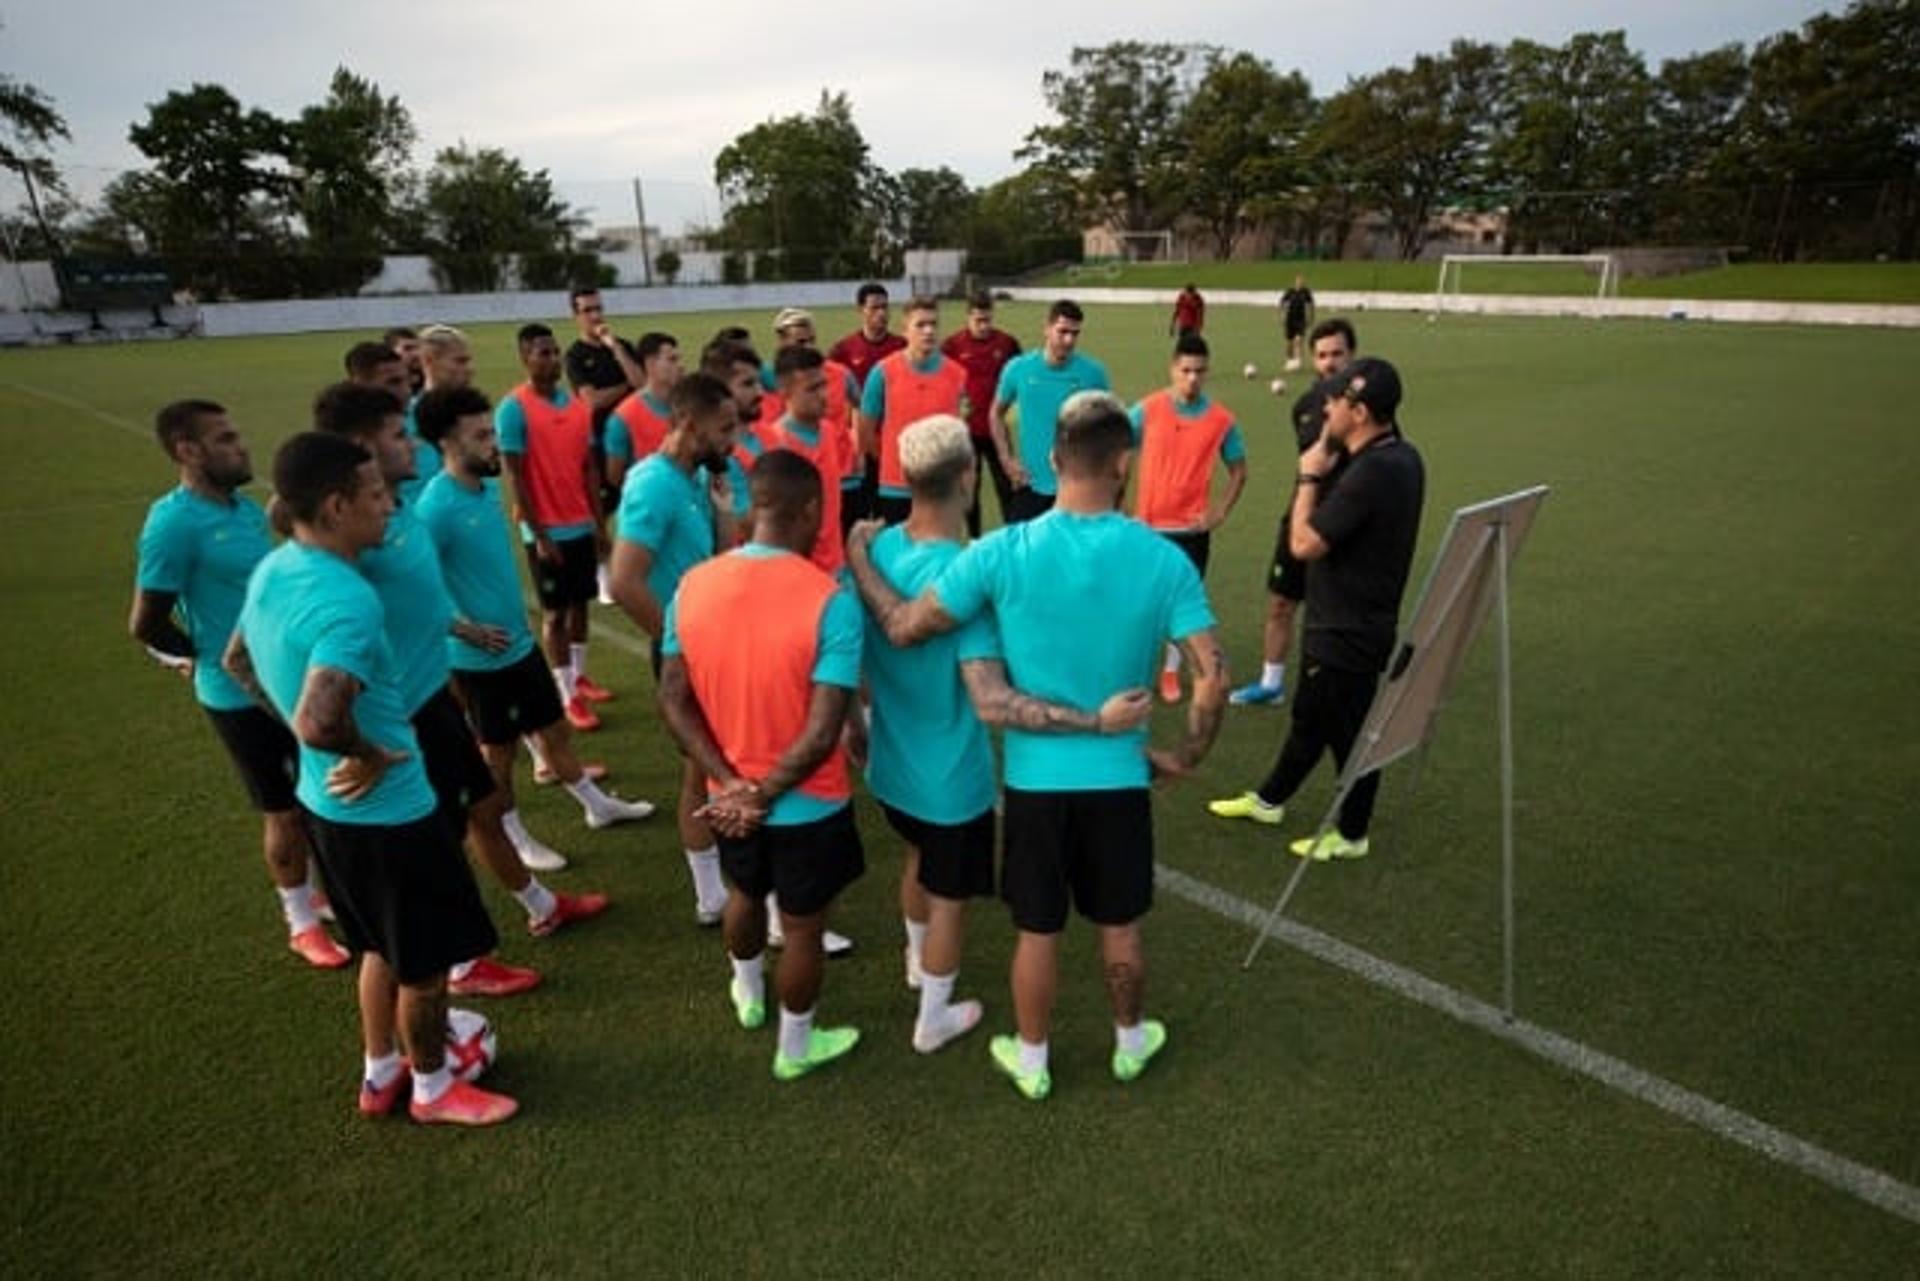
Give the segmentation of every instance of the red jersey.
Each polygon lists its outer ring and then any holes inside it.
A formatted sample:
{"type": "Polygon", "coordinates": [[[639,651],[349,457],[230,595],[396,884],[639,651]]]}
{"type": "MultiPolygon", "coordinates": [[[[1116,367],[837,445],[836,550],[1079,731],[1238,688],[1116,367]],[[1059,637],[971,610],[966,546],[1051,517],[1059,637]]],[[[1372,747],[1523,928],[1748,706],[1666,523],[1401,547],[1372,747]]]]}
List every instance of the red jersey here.
{"type": "Polygon", "coordinates": [[[1183,291],[1176,299],[1173,317],[1173,327],[1176,333],[1183,331],[1199,332],[1203,328],[1205,307],[1204,301],[1198,292],[1183,291]]]}
{"type": "Polygon", "coordinates": [[[844,366],[852,373],[857,381],[859,389],[863,391],[869,371],[888,355],[908,346],[903,336],[889,332],[877,341],[869,339],[862,331],[856,331],[838,341],[827,353],[828,359],[844,366]]]}
{"type": "Polygon", "coordinates": [[[1012,335],[991,327],[986,337],[977,339],[966,328],[956,332],[942,342],[941,352],[965,369],[968,404],[967,422],[972,436],[984,439],[990,436],[989,417],[1001,370],[1009,360],[1021,353],[1021,346],[1012,335]]]}

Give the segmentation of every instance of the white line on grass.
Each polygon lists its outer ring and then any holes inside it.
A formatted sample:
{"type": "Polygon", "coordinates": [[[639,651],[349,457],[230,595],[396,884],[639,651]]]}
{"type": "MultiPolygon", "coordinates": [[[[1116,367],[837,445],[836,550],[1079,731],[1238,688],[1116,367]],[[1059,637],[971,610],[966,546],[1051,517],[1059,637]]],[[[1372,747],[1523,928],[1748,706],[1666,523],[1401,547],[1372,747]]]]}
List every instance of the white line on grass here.
{"type": "MultiPolygon", "coordinates": [[[[1911,1222],[1920,1223],[1920,1190],[1879,1171],[1848,1159],[1609,1055],[1523,1020],[1509,1022],[1501,1009],[1292,920],[1282,917],[1272,936],[1289,946],[1562,1067],[1585,1076],[1819,1180],[1840,1191],[1911,1222]]],[[[1178,896],[1234,922],[1258,929],[1269,910],[1160,862],[1155,882],[1178,896]]]]}
{"type": "Polygon", "coordinates": [[[152,439],[150,430],[132,420],[99,408],[85,401],[46,389],[10,380],[0,382],[0,386],[88,415],[98,421],[144,440],[152,439]]]}

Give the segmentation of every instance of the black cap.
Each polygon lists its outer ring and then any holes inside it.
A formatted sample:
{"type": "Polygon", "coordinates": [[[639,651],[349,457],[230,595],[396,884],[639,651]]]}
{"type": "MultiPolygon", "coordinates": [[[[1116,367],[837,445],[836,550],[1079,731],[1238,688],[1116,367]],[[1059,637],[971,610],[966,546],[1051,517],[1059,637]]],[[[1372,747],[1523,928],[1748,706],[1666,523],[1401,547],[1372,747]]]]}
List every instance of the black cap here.
{"type": "Polygon", "coordinates": [[[1329,395],[1341,395],[1351,402],[1365,405],[1376,423],[1392,425],[1402,397],[1401,381],[1395,368],[1386,360],[1374,357],[1364,357],[1356,360],[1340,373],[1329,379],[1327,389],[1329,395]]]}

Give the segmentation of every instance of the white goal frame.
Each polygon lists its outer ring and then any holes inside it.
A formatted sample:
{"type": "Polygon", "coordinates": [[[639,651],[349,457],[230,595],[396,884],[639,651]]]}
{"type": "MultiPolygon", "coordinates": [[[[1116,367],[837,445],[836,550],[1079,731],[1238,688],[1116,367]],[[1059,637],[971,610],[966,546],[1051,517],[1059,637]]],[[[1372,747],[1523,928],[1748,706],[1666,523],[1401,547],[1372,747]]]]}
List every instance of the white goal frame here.
{"type": "Polygon", "coordinates": [[[1176,264],[1185,265],[1189,260],[1186,256],[1175,257],[1176,240],[1171,229],[1137,231],[1115,231],[1111,233],[1119,246],[1122,260],[1127,263],[1176,264]],[[1139,243],[1158,244],[1159,254],[1153,257],[1142,257],[1133,247],[1139,243]]]}
{"type": "Polygon", "coordinates": [[[1599,265],[1595,294],[1589,304],[1591,314],[1601,315],[1605,300],[1618,296],[1620,268],[1617,257],[1611,254],[1585,254],[1471,255],[1449,254],[1442,257],[1434,297],[1433,310],[1436,315],[1447,311],[1450,296],[1457,304],[1461,294],[1461,267],[1469,263],[1484,266],[1530,263],[1599,265]]]}

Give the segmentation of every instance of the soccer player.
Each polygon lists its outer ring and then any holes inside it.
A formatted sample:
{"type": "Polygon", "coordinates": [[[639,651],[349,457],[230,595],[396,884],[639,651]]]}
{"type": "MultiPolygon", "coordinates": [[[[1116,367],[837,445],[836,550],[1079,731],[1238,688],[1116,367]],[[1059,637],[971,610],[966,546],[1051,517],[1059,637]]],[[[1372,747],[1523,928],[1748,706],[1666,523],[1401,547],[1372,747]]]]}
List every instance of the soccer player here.
{"type": "Polygon", "coordinates": [[[1011,506],[1004,514],[1008,522],[1026,521],[1046,512],[1055,501],[1056,479],[1051,457],[1057,417],[1064,402],[1076,392],[1109,389],[1110,383],[1104,366],[1076,350],[1084,323],[1084,312],[1075,302],[1063,298],[1049,308],[1042,349],[1013,358],[1002,370],[989,419],[994,447],[1014,489],[1011,506]],[[1016,456],[1010,443],[1008,411],[1017,416],[1019,452],[1016,456]]]}
{"type": "Polygon", "coordinates": [[[139,540],[137,576],[129,629],[157,660],[185,676],[236,767],[255,809],[262,814],[264,858],[287,924],[289,948],[312,966],[339,969],[351,960],[320,924],[323,901],[310,882],[307,828],[295,796],[296,741],[283,723],[264,710],[222,669],[221,660],[241,611],[250,572],[271,550],[265,512],[240,489],[252,479],[250,458],[239,432],[222,406],[207,400],[185,400],[166,405],[155,417],[158,443],[178,469],[179,486],[151,505],[139,540]]]}
{"type": "Polygon", "coordinates": [[[1140,923],[1152,902],[1153,848],[1148,776],[1185,774],[1207,753],[1225,707],[1226,667],[1203,586],[1191,562],[1168,541],[1116,510],[1132,459],[1133,436],[1124,405],[1108,394],[1074,396],[1060,411],[1053,447],[1060,483],[1057,508],[1043,517],[994,531],[966,549],[910,603],[877,575],[866,547],[872,525],[857,528],[848,558],[861,592],[883,632],[894,644],[912,644],[994,611],[1010,684],[1081,711],[1072,732],[1043,735],[1011,721],[1005,735],[1003,894],[1019,934],[1011,970],[1018,1036],[994,1037],[990,1056],[1026,1099],[1043,1099],[1051,1090],[1048,1049],[1057,980],[1057,949],[1070,904],[1096,926],[1116,1028],[1112,1074],[1124,1083],[1137,1077],[1168,1039],[1164,1024],[1143,1017],[1144,969],[1140,923]],[[1162,640],[1179,640],[1193,668],[1194,688],[1184,741],[1175,751],[1148,750],[1144,726],[1123,735],[1099,735],[1095,712],[1112,694],[1146,687],[1162,640]]]}
{"type": "Polygon", "coordinates": [[[354,344],[345,355],[343,363],[347,379],[359,385],[382,387],[406,403],[413,391],[406,360],[387,344],[364,341],[354,344]]]}
{"type": "Polygon", "coordinates": [[[946,337],[940,350],[966,370],[967,422],[977,460],[973,500],[967,514],[968,533],[977,537],[981,531],[979,465],[990,469],[1004,524],[1013,490],[999,452],[994,448],[989,416],[1002,368],[1022,351],[1018,340],[993,324],[994,300],[990,290],[977,290],[969,297],[965,327],[946,337]]]}
{"type": "Polygon", "coordinates": [[[411,327],[399,326],[388,329],[382,336],[382,342],[402,357],[405,364],[408,378],[408,395],[416,394],[423,388],[425,375],[419,348],[420,344],[418,334],[411,327]]]}
{"type": "MultiPolygon", "coordinates": [[[[464,333],[450,326],[435,324],[424,330],[413,343],[421,377],[415,384],[415,397],[422,388],[467,386],[472,380],[472,354],[464,333]]],[[[410,399],[402,397],[407,409],[404,428],[415,452],[415,466],[410,478],[400,482],[394,496],[400,506],[414,505],[427,479],[439,469],[440,459],[432,446],[421,438],[412,418],[410,399]]]]}
{"type": "MultiPolygon", "coordinates": [[[[569,305],[579,336],[569,345],[565,357],[565,374],[574,394],[585,399],[591,408],[592,448],[596,477],[608,476],[611,458],[606,449],[606,434],[612,412],[624,399],[649,384],[645,358],[633,346],[615,336],[605,317],[603,300],[597,288],[586,286],[569,291],[569,305]]],[[[596,566],[597,597],[602,604],[613,604],[608,588],[607,551],[603,548],[596,566]]],[[[618,480],[604,480],[600,496],[603,511],[611,510],[618,501],[618,480]]]]}
{"type": "MultiPolygon", "coordinates": [[[[1233,705],[1269,705],[1283,700],[1285,663],[1291,647],[1295,615],[1306,590],[1307,568],[1290,551],[1291,496],[1279,523],[1274,554],[1268,572],[1268,608],[1263,627],[1263,664],[1259,679],[1235,690],[1229,700],[1233,705]]],[[[1323,434],[1327,381],[1350,365],[1357,347],[1355,329],[1345,318],[1333,317],[1314,326],[1309,339],[1316,376],[1315,384],[1295,401],[1290,414],[1299,453],[1304,453],[1323,434]]]]}
{"type": "Polygon", "coordinates": [[[830,575],[839,576],[845,565],[841,524],[842,478],[857,471],[852,464],[856,454],[847,433],[827,418],[830,381],[825,358],[813,347],[795,344],[782,349],[775,359],[774,372],[784,412],[762,436],[764,447],[790,450],[807,459],[819,471],[824,489],[822,524],[811,551],[812,561],[830,575]]]}
{"type": "Polygon", "coordinates": [[[1280,294],[1279,304],[1286,344],[1285,368],[1290,371],[1299,369],[1302,363],[1300,351],[1302,339],[1312,325],[1315,306],[1313,295],[1306,282],[1304,275],[1297,274],[1292,287],[1280,294]]]}
{"type": "Polygon", "coordinates": [[[860,1036],[856,1028],[813,1026],[824,969],[823,933],[833,899],[864,872],[863,850],[853,815],[849,766],[842,738],[860,680],[861,614],[855,597],[807,559],[823,515],[822,478],[809,462],[788,450],[763,453],[750,474],[753,534],[745,546],[689,570],[665,615],[660,705],[671,732],[707,778],[708,804],[730,888],[725,907],[725,944],[734,973],[728,990],[737,1020],[751,1030],[766,1020],[763,960],[768,934],[766,902],[776,898],[786,945],[775,976],[781,1016],[773,1075],[791,1081],[852,1051],[860,1036]]]}
{"type": "Polygon", "coordinates": [[[1169,326],[1169,335],[1177,338],[1185,333],[1200,334],[1204,326],[1205,302],[1195,284],[1188,282],[1176,298],[1169,326]]]}
{"type": "Polygon", "coordinates": [[[607,701],[613,694],[587,676],[588,606],[597,594],[597,567],[607,540],[601,497],[601,476],[592,453],[590,403],[560,387],[561,355],[552,331],[543,324],[528,324],[517,333],[518,353],[528,378],[502,398],[495,412],[500,447],[513,482],[515,501],[531,533],[530,566],[543,613],[543,642],[569,724],[581,731],[598,730],[602,721],[588,704],[607,701]]]}
{"type": "MultiPolygon", "coordinates": [[[[886,287],[870,280],[857,288],[855,302],[861,326],[834,344],[827,353],[829,358],[847,368],[863,390],[871,371],[882,359],[906,346],[906,339],[890,332],[890,299],[886,287]]],[[[868,454],[864,459],[862,484],[850,502],[842,503],[846,521],[863,518],[872,511],[878,488],[878,458],[868,454]]]]}
{"type": "MultiPolygon", "coordinates": [[[[1174,344],[1169,387],[1149,395],[1132,408],[1130,417],[1140,450],[1135,498],[1135,515],[1149,527],[1163,534],[1185,552],[1204,581],[1209,558],[1212,531],[1224,523],[1245,488],[1247,473],[1244,443],[1231,411],[1206,396],[1204,389],[1209,363],[1208,345],[1196,331],[1183,331],[1174,344]],[[1225,488],[1216,500],[1210,496],[1215,459],[1224,464],[1227,475],[1225,488]]],[[[1168,703],[1179,701],[1180,648],[1169,643],[1160,679],[1160,695],[1168,703]]]]}
{"type": "MultiPolygon", "coordinates": [[[[652,668],[659,679],[665,612],[686,573],[732,540],[732,513],[715,507],[713,489],[728,467],[740,421],[735,397],[726,385],[703,371],[684,376],[669,395],[670,428],[660,447],[637,464],[626,477],[616,518],[611,587],[618,605],[651,642],[652,668]]],[[[696,918],[701,925],[719,924],[726,897],[716,840],[701,812],[706,791],[697,765],[685,761],[677,811],[679,832],[694,888],[696,918]]]]}
{"type": "Polygon", "coordinates": [[[641,337],[635,351],[646,379],[642,386],[619,401],[606,419],[601,437],[605,463],[605,482],[612,502],[617,503],[619,491],[629,467],[658,448],[669,427],[668,397],[683,373],[677,341],[672,335],[652,330],[641,337]]]}
{"type": "MultiPolygon", "coordinates": [[[[911,1044],[930,1054],[978,1024],[979,1001],[952,1002],[964,939],[966,899],[993,893],[996,779],[987,726],[1017,725],[1040,732],[1087,728],[1087,717],[1009,691],[992,620],[982,615],[952,633],[909,647],[893,646],[870,619],[864,653],[873,714],[867,780],[890,825],[906,845],[899,892],[906,933],[906,982],[921,993],[911,1044]]],[[[899,439],[902,466],[914,493],[910,516],[873,538],[870,555],[875,572],[903,597],[915,596],[961,554],[977,463],[966,424],[955,417],[933,417],[909,426],[899,439]]],[[[1104,733],[1125,733],[1140,725],[1152,710],[1148,691],[1138,688],[1108,701],[1091,723],[1104,733]]]]}
{"type": "MultiPolygon", "coordinates": [[[[852,463],[858,459],[856,418],[861,385],[850,369],[829,357],[824,366],[827,381],[824,420],[830,429],[843,433],[847,440],[848,465],[843,471],[841,481],[843,497],[835,504],[840,513],[839,533],[843,545],[845,531],[852,524],[845,492],[859,490],[864,481],[864,461],[857,466],[852,463]]],[[[811,312],[788,306],[775,315],[776,365],[779,353],[792,346],[817,347],[816,329],[811,312]]],[[[763,378],[763,388],[767,393],[766,414],[775,420],[784,410],[775,377],[763,378]]]]}
{"type": "MultiPolygon", "coordinates": [[[[1362,728],[1395,641],[1398,614],[1416,541],[1424,493],[1422,458],[1395,426],[1403,389],[1396,370],[1385,360],[1369,357],[1355,361],[1329,383],[1322,435],[1300,457],[1290,525],[1291,553],[1308,566],[1301,684],[1294,701],[1289,735],[1271,772],[1255,791],[1209,803],[1214,815],[1278,825],[1285,803],[1328,750],[1343,769],[1362,728]]],[[[1292,852],[1319,860],[1365,857],[1369,851],[1367,832],[1380,781],[1376,770],[1358,780],[1341,805],[1336,829],[1291,843],[1292,852]]]]}
{"type": "Polygon", "coordinates": [[[930,296],[916,295],[906,304],[906,347],[881,359],[867,375],[858,416],[861,452],[879,458],[878,498],[872,513],[890,525],[906,519],[912,497],[898,459],[898,437],[906,427],[925,418],[943,415],[965,417],[967,374],[965,368],[939,351],[938,301],[930,296]]]}
{"type": "MultiPolygon", "coordinates": [[[[395,506],[379,545],[360,554],[357,564],[381,601],[385,639],[395,664],[404,714],[409,718],[444,818],[466,832],[471,852],[521,905],[536,937],[597,914],[606,904],[602,895],[556,895],[531,874],[504,826],[506,796],[497,788],[452,689],[446,641],[450,634],[484,650],[500,651],[509,641],[502,629],[465,620],[455,613],[432,541],[412,507],[395,506]]],[[[314,424],[319,430],[355,441],[373,455],[390,487],[409,477],[413,458],[402,428],[400,406],[381,390],[338,384],[323,390],[315,401],[314,424]]],[[[541,980],[537,971],[511,966],[487,956],[473,956],[454,968],[451,989],[456,995],[511,995],[531,989],[541,980]]]]}
{"type": "Polygon", "coordinates": [[[505,633],[506,645],[498,650],[451,635],[446,640],[454,684],[503,799],[502,824],[523,861],[538,870],[558,870],[566,861],[529,835],[513,803],[512,770],[519,740],[525,736],[537,744],[540,757],[582,807],[588,827],[597,829],[650,816],[652,805],[613,798],[602,791],[574,756],[552,675],[527,625],[507,524],[497,485],[501,464],[491,406],[485,395],[472,387],[424,394],[416,409],[421,432],[441,449],[445,467],[424,490],[417,515],[434,543],[453,605],[465,621],[505,633]]]}
{"type": "Polygon", "coordinates": [[[358,998],[365,1067],[357,1108],[367,1116],[389,1114],[410,1085],[409,1113],[418,1122],[492,1126],[515,1115],[517,1101],[457,1078],[447,1055],[448,970],[453,961],[490,951],[498,939],[426,773],[423,755],[403,702],[401,668],[383,634],[383,603],[354,563],[381,544],[392,500],[378,464],[357,442],[332,434],[302,433],[284,444],[275,459],[274,488],[292,521],[293,537],[263,560],[252,577],[227,661],[230,674],[261,691],[299,740],[297,795],[311,817],[314,844],[344,934],[361,956],[358,998]]]}

